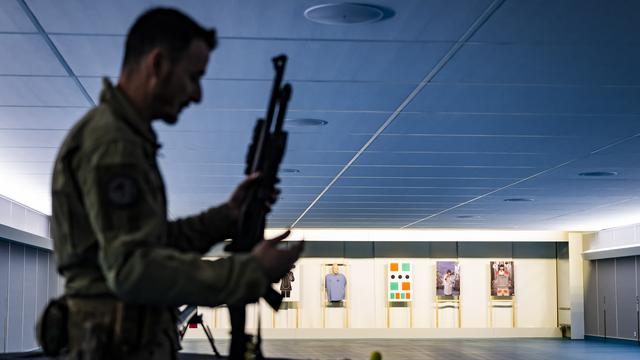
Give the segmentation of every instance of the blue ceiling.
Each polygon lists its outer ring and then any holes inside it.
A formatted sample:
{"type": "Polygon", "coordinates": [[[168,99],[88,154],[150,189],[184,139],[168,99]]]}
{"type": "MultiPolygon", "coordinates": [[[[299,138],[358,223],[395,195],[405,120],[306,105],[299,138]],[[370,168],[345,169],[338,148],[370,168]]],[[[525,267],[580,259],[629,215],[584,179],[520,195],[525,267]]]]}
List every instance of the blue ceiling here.
{"type": "Polygon", "coordinates": [[[377,23],[335,26],[312,23],[302,15],[306,9],[324,2],[303,0],[170,1],[5,0],[0,3],[0,180],[19,181],[23,190],[42,199],[38,202],[21,199],[20,193],[0,187],[0,193],[49,214],[50,208],[49,185],[53,158],[67,130],[97,99],[103,75],[117,79],[125,33],[135,17],[150,6],[165,5],[179,7],[207,26],[215,26],[221,38],[203,82],[205,95],[202,103],[187,110],[177,126],[156,125],[163,146],[160,162],[167,183],[171,216],[187,215],[224,200],[242,177],[244,157],[255,119],[263,115],[273,74],[269,58],[284,51],[289,57],[286,79],[295,87],[288,118],[326,119],[326,127],[289,126],[290,141],[283,167],[299,171],[281,173],[283,195],[269,218],[269,227],[358,228],[431,228],[592,230],[608,226],[603,220],[640,214],[640,138],[640,5],[639,1],[558,0],[435,0],[369,1],[393,10],[394,16],[377,23]],[[591,178],[577,175],[589,171],[614,171],[618,176],[591,178]],[[521,198],[533,201],[507,202],[508,198],[521,198]]]}

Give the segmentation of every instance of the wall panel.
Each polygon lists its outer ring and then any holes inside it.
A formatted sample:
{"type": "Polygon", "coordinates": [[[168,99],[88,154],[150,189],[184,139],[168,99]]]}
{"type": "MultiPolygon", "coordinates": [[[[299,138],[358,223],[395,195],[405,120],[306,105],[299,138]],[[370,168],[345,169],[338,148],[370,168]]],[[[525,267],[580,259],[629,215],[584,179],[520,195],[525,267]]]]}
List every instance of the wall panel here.
{"type": "Polygon", "coordinates": [[[616,297],[617,319],[617,336],[624,338],[634,338],[636,329],[636,280],[635,257],[616,258],[616,297]]]}
{"type": "Polygon", "coordinates": [[[35,325],[42,310],[52,295],[58,295],[58,279],[56,273],[50,274],[50,263],[49,258],[52,254],[47,250],[40,249],[5,240],[0,238],[0,352],[15,352],[32,350],[38,346],[35,337],[35,325]],[[51,279],[55,279],[55,284],[50,284],[51,279]]]}
{"type": "Polygon", "coordinates": [[[616,296],[615,283],[615,259],[604,259],[602,260],[598,260],[597,276],[598,288],[598,316],[602,319],[599,326],[602,332],[608,336],[617,336],[616,296]]]}
{"type": "Polygon", "coordinates": [[[9,271],[10,259],[10,246],[8,242],[0,241],[0,352],[6,351],[6,335],[8,302],[9,271]]]}
{"type": "Polygon", "coordinates": [[[22,339],[21,348],[24,350],[34,349],[36,347],[34,326],[36,322],[37,288],[37,249],[32,247],[25,247],[25,268],[23,289],[23,314],[22,339]]]}
{"type": "Polygon", "coordinates": [[[23,296],[25,265],[25,261],[24,257],[25,247],[18,244],[12,243],[10,247],[10,270],[8,296],[8,308],[7,335],[6,346],[7,352],[14,352],[23,350],[22,345],[23,311],[24,312],[23,296]]]}
{"type": "Polygon", "coordinates": [[[584,281],[584,289],[585,299],[584,303],[585,319],[584,317],[585,325],[585,335],[601,335],[599,323],[600,322],[598,304],[597,270],[597,261],[584,261],[584,268],[583,273],[585,278],[584,281]]]}
{"type": "Polygon", "coordinates": [[[49,278],[49,252],[42,250],[37,250],[37,267],[36,308],[35,314],[38,319],[47,303],[49,299],[49,290],[48,286],[49,278]]]}

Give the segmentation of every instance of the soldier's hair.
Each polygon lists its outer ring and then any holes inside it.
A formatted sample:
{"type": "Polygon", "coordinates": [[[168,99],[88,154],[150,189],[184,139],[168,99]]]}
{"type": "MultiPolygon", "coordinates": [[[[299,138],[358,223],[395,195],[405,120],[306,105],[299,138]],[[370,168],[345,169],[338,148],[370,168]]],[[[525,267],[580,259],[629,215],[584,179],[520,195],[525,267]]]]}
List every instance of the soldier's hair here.
{"type": "Polygon", "coordinates": [[[127,37],[123,62],[123,67],[134,65],[153,49],[160,47],[164,48],[168,51],[171,61],[176,61],[188,48],[193,40],[198,39],[203,40],[212,51],[217,45],[216,31],[212,28],[208,29],[202,27],[187,15],[175,9],[169,8],[154,8],[142,14],[135,22],[129,30],[127,37]]]}

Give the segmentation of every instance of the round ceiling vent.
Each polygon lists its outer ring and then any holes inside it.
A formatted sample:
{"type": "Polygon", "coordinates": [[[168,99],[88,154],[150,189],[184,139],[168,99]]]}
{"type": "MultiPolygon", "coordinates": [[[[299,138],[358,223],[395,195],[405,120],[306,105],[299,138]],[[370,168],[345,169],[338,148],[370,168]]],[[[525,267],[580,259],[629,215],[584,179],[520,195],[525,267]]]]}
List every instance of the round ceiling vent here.
{"type": "Polygon", "coordinates": [[[280,171],[282,173],[300,173],[300,171],[299,169],[291,168],[281,168],[280,171]]]}
{"type": "Polygon", "coordinates": [[[617,172],[601,171],[595,171],[593,172],[583,172],[578,174],[579,176],[590,177],[602,177],[613,176],[617,176],[618,174],[617,172]]]}
{"type": "Polygon", "coordinates": [[[373,5],[352,3],[332,3],[314,6],[309,8],[304,12],[304,16],[309,20],[317,23],[331,25],[344,25],[361,24],[377,22],[385,18],[385,13],[384,9],[373,5]]]}
{"type": "Polygon", "coordinates": [[[306,127],[323,126],[328,124],[328,121],[319,119],[309,118],[299,118],[295,119],[287,119],[286,122],[286,127],[306,127]]]}
{"type": "Polygon", "coordinates": [[[531,202],[534,200],[530,198],[507,198],[503,200],[506,202],[531,202]]]}

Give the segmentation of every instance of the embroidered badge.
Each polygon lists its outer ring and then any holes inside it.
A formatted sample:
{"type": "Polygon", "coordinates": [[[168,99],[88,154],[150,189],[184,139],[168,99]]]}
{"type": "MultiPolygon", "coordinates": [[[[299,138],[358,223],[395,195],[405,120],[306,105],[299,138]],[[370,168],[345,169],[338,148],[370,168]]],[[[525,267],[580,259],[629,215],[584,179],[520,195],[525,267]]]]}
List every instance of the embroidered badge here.
{"type": "Polygon", "coordinates": [[[138,197],[139,191],[137,183],[133,178],[125,175],[119,175],[111,178],[107,184],[106,190],[109,201],[114,205],[119,206],[129,206],[135,203],[138,197]]]}

